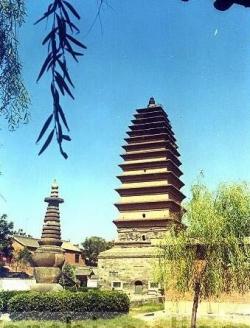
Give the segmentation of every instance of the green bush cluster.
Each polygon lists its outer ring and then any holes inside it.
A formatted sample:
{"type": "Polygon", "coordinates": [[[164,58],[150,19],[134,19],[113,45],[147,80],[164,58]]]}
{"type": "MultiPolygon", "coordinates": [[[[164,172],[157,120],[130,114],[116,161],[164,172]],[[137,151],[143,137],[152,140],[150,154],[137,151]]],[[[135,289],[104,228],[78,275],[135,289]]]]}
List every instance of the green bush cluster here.
{"type": "Polygon", "coordinates": [[[65,288],[64,286],[65,290],[73,292],[87,292],[91,290],[92,289],[90,289],[87,287],[77,287],[75,286],[71,287],[65,286],[65,288]]]}
{"type": "Polygon", "coordinates": [[[64,291],[62,292],[46,292],[48,293],[33,292],[17,295],[11,298],[8,304],[8,308],[10,315],[13,320],[27,319],[48,320],[65,320],[67,317],[76,320],[94,318],[109,318],[119,314],[129,313],[129,299],[126,294],[114,291],[91,291],[87,293],[85,292],[74,292],[64,291]]]}
{"type": "Polygon", "coordinates": [[[27,291],[0,291],[0,303],[2,303],[2,308],[0,310],[1,311],[5,313],[6,312],[8,312],[8,303],[11,298],[15,296],[20,294],[27,293],[27,291]]]}

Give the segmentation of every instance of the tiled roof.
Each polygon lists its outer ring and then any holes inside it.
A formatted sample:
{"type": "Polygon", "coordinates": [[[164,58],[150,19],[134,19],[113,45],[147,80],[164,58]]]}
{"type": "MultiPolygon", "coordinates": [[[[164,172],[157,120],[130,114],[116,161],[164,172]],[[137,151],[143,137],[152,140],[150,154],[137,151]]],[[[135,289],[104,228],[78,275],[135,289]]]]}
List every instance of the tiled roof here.
{"type": "MultiPolygon", "coordinates": [[[[40,239],[25,236],[15,235],[13,237],[15,241],[19,243],[24,246],[32,248],[37,248],[39,247],[38,240],[40,239]]],[[[72,251],[81,253],[82,252],[80,248],[76,245],[68,241],[63,241],[62,248],[67,251],[72,251]]]]}
{"type": "Polygon", "coordinates": [[[82,252],[80,248],[76,245],[68,241],[63,241],[62,248],[66,250],[78,252],[82,252]]]}
{"type": "Polygon", "coordinates": [[[87,276],[94,275],[94,270],[93,272],[92,267],[84,266],[85,267],[81,266],[83,267],[77,267],[75,273],[76,276],[87,276]]]}
{"type": "Polygon", "coordinates": [[[39,247],[38,240],[38,239],[30,237],[22,236],[18,235],[14,235],[13,237],[15,241],[16,241],[22,245],[28,247],[37,248],[39,247]]]}

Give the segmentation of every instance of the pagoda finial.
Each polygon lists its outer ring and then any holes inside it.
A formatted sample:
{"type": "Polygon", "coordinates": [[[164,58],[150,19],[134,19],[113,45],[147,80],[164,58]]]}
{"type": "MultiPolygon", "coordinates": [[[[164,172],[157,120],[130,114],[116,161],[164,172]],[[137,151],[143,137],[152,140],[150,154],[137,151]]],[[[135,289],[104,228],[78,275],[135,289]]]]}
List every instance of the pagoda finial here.
{"type": "Polygon", "coordinates": [[[51,193],[50,197],[54,198],[58,198],[58,185],[56,179],[54,179],[51,186],[51,193]]]}
{"type": "Polygon", "coordinates": [[[154,97],[150,97],[148,105],[148,107],[154,107],[156,105],[154,97]]]}
{"type": "Polygon", "coordinates": [[[52,183],[53,188],[54,187],[58,187],[58,185],[56,179],[54,179],[52,183]]]}

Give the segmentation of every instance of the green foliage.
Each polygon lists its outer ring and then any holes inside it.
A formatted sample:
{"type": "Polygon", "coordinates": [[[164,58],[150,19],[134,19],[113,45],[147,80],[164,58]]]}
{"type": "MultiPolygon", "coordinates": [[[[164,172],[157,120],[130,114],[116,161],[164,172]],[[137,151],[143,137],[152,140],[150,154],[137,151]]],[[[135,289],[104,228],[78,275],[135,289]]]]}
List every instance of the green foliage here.
{"type": "Polygon", "coordinates": [[[16,265],[16,270],[19,266],[23,266],[26,267],[28,265],[32,265],[33,261],[32,260],[32,253],[27,249],[29,248],[25,247],[24,248],[19,250],[15,252],[13,252],[13,258],[14,262],[16,265]]]}
{"type": "Polygon", "coordinates": [[[24,248],[18,251],[18,258],[17,258],[18,260],[24,262],[22,263],[31,264],[32,262],[32,253],[29,251],[27,247],[24,247],[24,248]]]}
{"type": "Polygon", "coordinates": [[[11,298],[15,296],[20,294],[27,293],[26,291],[0,291],[0,299],[3,304],[3,306],[2,311],[4,312],[8,312],[8,303],[11,298]]]}
{"type": "Polygon", "coordinates": [[[147,303],[139,305],[131,305],[130,309],[130,313],[134,315],[135,314],[151,312],[159,311],[164,310],[164,304],[162,303],[150,302],[152,303],[147,303]]]}
{"type": "MultiPolygon", "coordinates": [[[[202,319],[198,319],[197,328],[250,328],[250,324],[238,323],[234,323],[229,321],[228,323],[225,319],[220,321],[219,318],[211,318],[207,319],[201,318],[202,319]]],[[[179,316],[181,317],[176,317],[160,319],[155,322],[154,327],[155,328],[186,328],[190,327],[190,325],[189,318],[179,316]]]]}
{"type": "Polygon", "coordinates": [[[187,229],[182,231],[177,235],[173,232],[167,237],[162,246],[163,256],[161,260],[161,278],[164,279],[166,288],[182,293],[193,290],[193,287],[199,276],[201,286],[201,297],[206,298],[213,296],[217,296],[222,292],[237,291],[241,293],[248,291],[250,287],[249,262],[249,254],[250,248],[246,241],[249,235],[250,219],[250,192],[249,187],[245,184],[221,185],[213,195],[203,184],[199,183],[192,187],[192,196],[191,200],[187,205],[187,211],[185,215],[185,220],[187,223],[187,229]]]}
{"type": "Polygon", "coordinates": [[[250,236],[250,195],[249,186],[245,183],[240,184],[228,185],[224,184],[220,186],[216,196],[215,204],[217,212],[221,215],[226,219],[225,224],[226,229],[229,234],[241,239],[246,236],[250,236]]]}
{"type": "Polygon", "coordinates": [[[84,248],[84,250],[86,258],[86,264],[92,266],[97,266],[98,256],[100,253],[113,247],[113,242],[109,242],[107,241],[103,238],[95,236],[91,236],[93,237],[86,238],[82,245],[84,248]]]}
{"type": "Polygon", "coordinates": [[[18,126],[20,122],[27,123],[29,118],[28,108],[30,101],[27,91],[23,83],[21,74],[22,68],[18,53],[17,29],[24,23],[25,11],[24,0],[15,0],[11,1],[7,0],[2,0],[0,3],[0,39],[1,43],[0,54],[0,114],[8,120],[9,128],[12,130],[18,126]]]}
{"type": "Polygon", "coordinates": [[[13,223],[7,221],[7,215],[5,214],[0,217],[0,253],[7,257],[11,256],[12,252],[12,244],[11,237],[13,233],[13,223]]]}
{"type": "MultiPolygon", "coordinates": [[[[0,324],[0,328],[70,328],[68,327],[75,328],[149,328],[150,326],[146,324],[144,320],[140,320],[132,317],[128,315],[122,315],[111,319],[107,319],[87,320],[74,322],[68,325],[62,322],[56,321],[25,321],[8,323],[0,324]]],[[[156,326],[158,328],[162,328],[160,327],[156,326]]],[[[164,327],[166,326],[161,326],[164,327]]]]}
{"type": "Polygon", "coordinates": [[[63,287],[70,287],[77,286],[77,280],[75,274],[75,267],[71,265],[66,263],[63,267],[62,271],[62,275],[59,282],[63,287]]]}
{"type": "MultiPolygon", "coordinates": [[[[73,322],[69,327],[76,328],[148,328],[152,327],[152,322],[149,321],[148,323],[144,320],[137,319],[132,317],[128,315],[122,315],[115,318],[109,319],[105,319],[89,320],[73,322]]],[[[57,321],[41,321],[25,321],[0,324],[0,328],[65,328],[68,326],[64,323],[57,321]]],[[[250,328],[250,324],[236,323],[231,323],[223,321],[219,321],[214,319],[202,319],[198,320],[198,328],[250,328]]],[[[185,318],[169,318],[167,319],[163,319],[155,320],[153,326],[155,328],[188,328],[188,320],[185,318]]]]}
{"type": "Polygon", "coordinates": [[[46,24],[51,21],[51,29],[43,41],[42,44],[46,46],[48,50],[47,56],[41,68],[37,81],[48,71],[51,76],[51,81],[50,88],[52,99],[52,111],[45,122],[38,137],[37,142],[39,142],[47,132],[48,134],[42,147],[38,155],[42,154],[52,141],[53,137],[55,137],[61,153],[65,159],[69,156],[62,150],[62,142],[71,140],[68,134],[69,130],[68,124],[60,102],[60,96],[68,96],[74,99],[72,92],[74,85],[71,79],[68,68],[68,58],[74,59],[77,63],[79,56],[83,56],[82,50],[87,47],[75,38],[75,34],[80,32],[79,28],[74,24],[74,19],[80,19],[80,16],[72,4],[65,0],[53,0],[49,5],[47,10],[39,20],[34,24],[36,24],[46,19],[46,24]]]}
{"type": "Polygon", "coordinates": [[[250,291],[250,240],[249,236],[250,218],[250,191],[248,186],[244,184],[221,185],[215,193],[211,193],[204,185],[199,182],[192,187],[192,196],[190,201],[187,205],[187,211],[185,215],[185,220],[187,224],[187,228],[177,233],[173,231],[167,236],[165,241],[161,244],[161,253],[159,258],[160,264],[160,278],[172,299],[178,298],[186,292],[193,292],[193,304],[191,324],[192,328],[196,328],[196,317],[199,302],[201,298],[206,298],[217,297],[222,293],[236,292],[243,293],[250,291]]]}
{"type": "Polygon", "coordinates": [[[79,292],[71,292],[65,291],[63,292],[46,292],[48,293],[30,292],[23,294],[17,295],[11,298],[8,304],[8,308],[13,319],[30,319],[34,318],[39,319],[64,319],[68,316],[75,319],[83,319],[103,317],[111,317],[118,314],[129,312],[129,300],[127,295],[119,292],[97,291],[92,291],[87,293],[79,292]]]}
{"type": "MultiPolygon", "coordinates": [[[[87,292],[91,290],[93,290],[93,289],[86,287],[81,286],[79,287],[75,285],[76,286],[67,286],[63,287],[65,288],[65,290],[73,292],[87,292]]],[[[96,288],[95,290],[97,290],[96,288]]]]}
{"type": "Polygon", "coordinates": [[[3,302],[0,298],[0,314],[2,312],[3,308],[3,302]]]}

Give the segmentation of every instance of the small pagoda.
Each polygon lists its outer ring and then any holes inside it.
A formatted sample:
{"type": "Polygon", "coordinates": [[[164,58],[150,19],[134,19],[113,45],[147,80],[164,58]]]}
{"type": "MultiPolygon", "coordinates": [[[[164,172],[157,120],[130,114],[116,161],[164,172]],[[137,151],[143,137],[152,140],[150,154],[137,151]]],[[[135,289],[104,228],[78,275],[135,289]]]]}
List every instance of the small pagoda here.
{"type": "Polygon", "coordinates": [[[181,222],[182,212],[181,202],[185,197],[181,191],[184,184],[180,178],[182,174],[180,167],[180,155],[173,130],[167,114],[161,105],[157,104],[152,96],[147,106],[136,110],[125,139],[124,152],[121,156],[124,162],[119,165],[123,172],[118,177],[121,184],[116,190],[121,198],[115,204],[119,212],[118,217],[113,221],[117,228],[118,237],[113,248],[100,254],[98,264],[101,283],[104,288],[117,288],[135,292],[141,290],[146,292],[151,284],[155,284],[152,271],[154,266],[156,245],[172,227],[180,230],[183,226],[181,222]]]}
{"type": "Polygon", "coordinates": [[[64,200],[58,196],[58,186],[55,180],[51,188],[51,195],[43,200],[48,203],[47,210],[45,215],[41,238],[38,242],[39,246],[33,255],[34,271],[35,278],[37,283],[36,288],[39,289],[41,284],[45,289],[51,290],[59,288],[58,282],[61,276],[61,270],[64,263],[64,251],[61,247],[62,243],[61,239],[60,216],[59,208],[59,204],[64,202],[64,200]]]}

